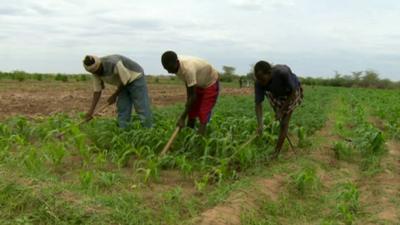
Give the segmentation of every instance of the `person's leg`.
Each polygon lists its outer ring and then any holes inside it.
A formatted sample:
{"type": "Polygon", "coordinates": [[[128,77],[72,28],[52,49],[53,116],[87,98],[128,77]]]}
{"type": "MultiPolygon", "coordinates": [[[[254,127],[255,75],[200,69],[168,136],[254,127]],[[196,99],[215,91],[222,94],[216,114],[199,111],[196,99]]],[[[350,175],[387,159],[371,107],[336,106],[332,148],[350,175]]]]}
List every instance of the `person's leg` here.
{"type": "Polygon", "coordinates": [[[188,127],[193,129],[195,128],[196,120],[196,119],[199,115],[200,106],[203,98],[203,90],[200,88],[196,88],[196,100],[192,106],[188,113],[187,126],[188,127]]]}
{"type": "Polygon", "coordinates": [[[150,100],[148,94],[147,84],[146,83],[145,76],[143,75],[142,77],[134,81],[128,86],[130,97],[133,103],[135,110],[135,111],[138,115],[141,121],[143,127],[149,128],[152,127],[152,112],[150,106],[150,100]]]}
{"type": "Polygon", "coordinates": [[[201,123],[198,130],[198,134],[202,136],[204,136],[206,132],[207,128],[207,123],[201,123]]]}
{"type": "Polygon", "coordinates": [[[218,80],[215,84],[205,89],[202,101],[200,106],[199,113],[200,126],[198,132],[201,135],[205,135],[207,127],[207,125],[211,117],[212,111],[217,101],[219,93],[219,83],[218,80]]]}
{"type": "Polygon", "coordinates": [[[187,123],[187,127],[194,129],[195,128],[196,120],[195,118],[188,118],[187,123]]]}
{"type": "Polygon", "coordinates": [[[289,124],[292,112],[288,112],[290,113],[284,115],[280,122],[280,131],[277,143],[274,154],[273,153],[273,158],[276,158],[279,154],[283,145],[284,142],[288,134],[288,132],[289,124]]]}
{"type": "Polygon", "coordinates": [[[117,100],[118,121],[119,127],[122,128],[126,128],[131,119],[132,106],[132,102],[130,98],[128,90],[125,88],[123,88],[119,94],[117,100]]]}

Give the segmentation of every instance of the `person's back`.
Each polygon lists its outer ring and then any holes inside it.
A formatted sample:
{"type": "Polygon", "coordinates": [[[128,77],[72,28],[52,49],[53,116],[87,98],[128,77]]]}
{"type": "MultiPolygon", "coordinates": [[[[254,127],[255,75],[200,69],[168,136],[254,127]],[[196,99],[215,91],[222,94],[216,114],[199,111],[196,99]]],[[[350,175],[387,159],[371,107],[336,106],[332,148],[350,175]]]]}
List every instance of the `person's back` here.
{"type": "Polygon", "coordinates": [[[166,51],[161,57],[161,61],[164,68],[170,73],[176,74],[180,79],[184,81],[187,91],[187,99],[184,110],[181,115],[176,125],[181,128],[183,127],[187,118],[187,127],[195,128],[195,124],[197,117],[200,121],[200,125],[198,133],[204,135],[206,130],[206,126],[210,119],[212,110],[216,103],[219,93],[218,73],[214,67],[206,61],[197,57],[179,56],[173,51],[166,51]]]}
{"type": "Polygon", "coordinates": [[[183,80],[188,83],[188,87],[195,82],[197,86],[202,88],[206,88],[210,86],[215,83],[218,79],[218,71],[210,64],[205,60],[197,57],[189,56],[177,56],[180,63],[180,67],[176,75],[183,80]]]}
{"type": "Polygon", "coordinates": [[[86,117],[89,121],[93,116],[94,110],[100,98],[101,93],[105,86],[104,82],[118,87],[114,94],[112,94],[108,100],[109,105],[117,102],[118,120],[119,126],[123,128],[127,127],[131,117],[132,106],[134,105],[135,109],[141,120],[143,126],[148,127],[152,127],[152,116],[145,77],[143,68],[136,62],[122,55],[111,55],[100,58],[95,56],[86,56],[83,62],[85,69],[93,74],[94,80],[93,78],[94,92],[92,105],[86,117]]]}

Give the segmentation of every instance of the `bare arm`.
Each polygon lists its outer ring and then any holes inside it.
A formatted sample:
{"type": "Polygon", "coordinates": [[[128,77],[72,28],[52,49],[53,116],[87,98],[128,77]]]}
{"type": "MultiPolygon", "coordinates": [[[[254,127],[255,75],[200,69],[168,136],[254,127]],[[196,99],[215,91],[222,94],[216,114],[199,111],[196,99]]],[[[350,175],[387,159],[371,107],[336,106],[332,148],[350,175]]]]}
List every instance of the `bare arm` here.
{"type": "Polygon", "coordinates": [[[115,103],[119,94],[122,90],[124,87],[124,85],[120,84],[122,85],[119,85],[115,92],[109,97],[107,101],[109,105],[110,105],[115,103]]]}
{"type": "Polygon", "coordinates": [[[256,115],[257,121],[258,126],[257,131],[258,134],[262,134],[263,126],[263,109],[262,102],[260,103],[256,103],[255,108],[256,115]]]}
{"type": "Polygon", "coordinates": [[[86,115],[86,121],[88,121],[92,119],[94,112],[95,109],[98,103],[101,96],[102,91],[97,91],[99,92],[94,92],[93,95],[91,106],[87,114],[86,115]]]}
{"type": "Polygon", "coordinates": [[[193,86],[189,87],[186,87],[187,95],[187,99],[184,110],[182,113],[178,122],[178,126],[183,127],[184,125],[184,123],[187,117],[188,113],[192,107],[195,102],[197,98],[196,92],[195,91],[195,87],[197,86],[193,86]]]}
{"type": "Polygon", "coordinates": [[[117,89],[116,90],[113,95],[119,96],[118,95],[121,91],[123,89],[124,85],[119,85],[117,89]]]}

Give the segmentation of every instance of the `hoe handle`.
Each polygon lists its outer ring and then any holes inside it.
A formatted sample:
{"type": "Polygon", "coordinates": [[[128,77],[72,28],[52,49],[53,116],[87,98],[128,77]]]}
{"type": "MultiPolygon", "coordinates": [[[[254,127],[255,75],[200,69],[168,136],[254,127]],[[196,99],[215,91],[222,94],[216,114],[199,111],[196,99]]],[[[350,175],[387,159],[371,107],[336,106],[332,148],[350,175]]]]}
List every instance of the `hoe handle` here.
{"type": "Polygon", "coordinates": [[[251,136],[247,141],[237,148],[235,152],[229,157],[229,161],[230,160],[241,150],[255,140],[258,136],[258,134],[255,134],[251,136]]]}
{"type": "Polygon", "coordinates": [[[288,135],[286,135],[286,139],[288,140],[290,146],[293,151],[293,152],[297,152],[296,151],[293,144],[292,143],[288,135]]]}
{"type": "Polygon", "coordinates": [[[106,104],[96,111],[93,115],[97,115],[97,114],[102,112],[111,105],[107,103],[108,104],[106,104]]]}
{"type": "Polygon", "coordinates": [[[241,145],[238,149],[241,149],[250,144],[253,140],[257,138],[257,136],[259,135],[255,134],[251,136],[246,142],[241,145]]]}
{"type": "Polygon", "coordinates": [[[180,130],[180,127],[176,127],[176,128],[173,133],[169,140],[163,149],[161,153],[161,155],[165,155],[165,154],[169,149],[176,137],[180,130]]]}

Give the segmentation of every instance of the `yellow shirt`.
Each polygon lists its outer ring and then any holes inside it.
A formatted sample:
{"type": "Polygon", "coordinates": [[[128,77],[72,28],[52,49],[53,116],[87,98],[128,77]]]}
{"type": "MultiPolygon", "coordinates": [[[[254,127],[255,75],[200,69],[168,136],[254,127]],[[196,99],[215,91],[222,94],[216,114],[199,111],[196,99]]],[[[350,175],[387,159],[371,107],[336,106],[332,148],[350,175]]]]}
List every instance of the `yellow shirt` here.
{"type": "Polygon", "coordinates": [[[104,82],[115,86],[126,85],[137,79],[141,77],[142,73],[130,70],[124,66],[121,60],[119,60],[115,67],[113,74],[107,74],[103,76],[94,75],[94,91],[97,92],[101,91],[104,87],[104,82]]]}
{"type": "Polygon", "coordinates": [[[180,68],[176,74],[179,78],[185,82],[187,87],[191,87],[195,85],[201,88],[206,88],[212,85],[217,81],[219,76],[217,70],[206,61],[202,59],[193,57],[183,56],[178,57],[180,64],[180,68]]]}

